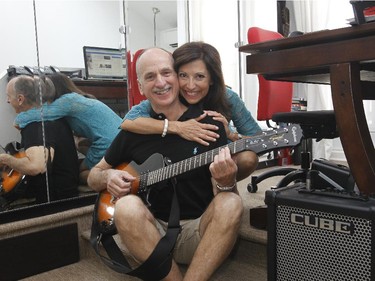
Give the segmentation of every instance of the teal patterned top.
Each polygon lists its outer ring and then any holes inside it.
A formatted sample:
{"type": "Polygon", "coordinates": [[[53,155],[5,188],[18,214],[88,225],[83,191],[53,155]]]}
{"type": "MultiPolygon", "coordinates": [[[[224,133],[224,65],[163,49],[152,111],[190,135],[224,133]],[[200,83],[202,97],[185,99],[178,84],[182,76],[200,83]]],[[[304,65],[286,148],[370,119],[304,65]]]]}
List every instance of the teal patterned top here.
{"type": "Polygon", "coordinates": [[[23,128],[33,122],[40,122],[43,114],[43,120],[47,121],[56,120],[65,117],[71,128],[76,135],[87,138],[91,141],[91,145],[88,150],[85,160],[85,164],[91,169],[95,164],[99,162],[104,155],[106,150],[109,146],[114,138],[119,132],[122,119],[115,112],[102,102],[98,100],[88,98],[76,93],[69,93],[62,96],[50,104],[43,104],[43,108],[34,108],[18,114],[15,120],[15,125],[23,128]]]}

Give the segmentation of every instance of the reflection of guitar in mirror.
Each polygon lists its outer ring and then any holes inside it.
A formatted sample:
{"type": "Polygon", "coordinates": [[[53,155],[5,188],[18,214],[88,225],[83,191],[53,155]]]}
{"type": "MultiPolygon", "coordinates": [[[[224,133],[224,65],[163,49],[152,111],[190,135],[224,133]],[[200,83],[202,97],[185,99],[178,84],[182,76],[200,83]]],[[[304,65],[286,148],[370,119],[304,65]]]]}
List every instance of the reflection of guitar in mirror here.
{"type": "MultiPolygon", "coordinates": [[[[138,195],[148,204],[147,198],[152,185],[174,177],[213,162],[214,156],[218,154],[221,147],[215,149],[166,166],[164,165],[165,161],[163,155],[157,153],[152,155],[143,163],[140,166],[133,162],[119,165],[116,169],[123,170],[136,177],[136,180],[132,182],[131,193],[138,195]]],[[[228,145],[232,155],[243,151],[253,151],[259,155],[273,150],[288,147],[294,147],[300,143],[302,136],[302,131],[299,125],[293,124],[281,129],[266,131],[259,135],[241,139],[228,145]]],[[[94,211],[94,222],[98,227],[99,232],[103,234],[112,234],[116,231],[113,219],[114,206],[116,199],[105,188],[98,196],[94,211]]]]}
{"type": "MultiPolygon", "coordinates": [[[[24,181],[25,175],[23,175],[17,171],[5,165],[1,168],[0,191],[0,195],[5,195],[10,193],[16,187],[24,181]]],[[[12,142],[7,144],[5,148],[4,149],[1,145],[0,148],[0,153],[6,153],[11,155],[17,158],[20,158],[25,157],[25,153],[18,142],[12,142]]]]}

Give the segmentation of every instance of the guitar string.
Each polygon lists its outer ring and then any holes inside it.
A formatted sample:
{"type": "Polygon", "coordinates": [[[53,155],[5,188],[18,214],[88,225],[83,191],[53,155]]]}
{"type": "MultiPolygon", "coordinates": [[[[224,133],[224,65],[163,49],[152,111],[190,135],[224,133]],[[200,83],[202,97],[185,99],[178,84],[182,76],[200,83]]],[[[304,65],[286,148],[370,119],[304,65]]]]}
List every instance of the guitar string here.
{"type": "MultiPolygon", "coordinates": [[[[147,181],[147,185],[151,185],[164,180],[181,174],[185,172],[213,162],[214,156],[218,155],[220,150],[225,147],[229,147],[232,154],[236,154],[238,150],[239,151],[243,151],[246,147],[246,143],[257,144],[260,137],[265,135],[259,135],[251,137],[242,139],[220,147],[212,150],[186,159],[167,166],[148,173],[147,181]],[[202,156],[205,156],[204,161],[202,165],[202,156]],[[252,142],[250,141],[255,140],[252,142]]],[[[275,134],[274,129],[271,135],[275,134]]]]}
{"type": "MultiPolygon", "coordinates": [[[[290,131],[289,126],[278,130],[275,129],[263,132],[261,134],[239,140],[203,153],[172,164],[152,171],[146,172],[139,177],[141,184],[146,184],[139,187],[142,191],[146,187],[181,174],[194,169],[213,162],[215,156],[219,154],[220,148],[229,147],[231,154],[235,154],[244,150],[245,150],[253,145],[264,144],[264,137],[279,136],[279,142],[275,139],[271,139],[271,143],[276,147],[282,143],[287,145],[289,141],[283,136],[290,131]],[[204,161],[202,165],[202,160],[204,161]]],[[[264,152],[273,149],[266,146],[261,148],[264,152]]]]}

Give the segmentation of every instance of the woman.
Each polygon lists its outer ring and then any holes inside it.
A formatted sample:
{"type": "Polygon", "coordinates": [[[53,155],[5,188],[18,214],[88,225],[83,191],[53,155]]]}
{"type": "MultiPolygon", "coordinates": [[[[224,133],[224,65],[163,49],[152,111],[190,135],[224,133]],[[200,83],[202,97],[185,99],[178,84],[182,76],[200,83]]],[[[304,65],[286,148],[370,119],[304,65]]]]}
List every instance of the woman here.
{"type": "MultiPolygon", "coordinates": [[[[226,128],[227,135],[230,140],[235,141],[242,137],[240,134],[250,136],[261,131],[260,127],[252,117],[250,112],[246,108],[242,100],[232,91],[225,87],[221,64],[220,56],[217,50],[212,46],[206,43],[200,42],[191,42],[183,45],[174,51],[173,56],[175,63],[174,67],[179,79],[180,89],[180,93],[184,101],[190,104],[200,104],[205,111],[201,118],[206,114],[212,115],[217,120],[223,122],[226,128]],[[229,129],[228,120],[232,120],[239,133],[234,133],[229,129]]],[[[122,129],[138,133],[172,133],[177,134],[186,139],[198,142],[202,144],[208,145],[208,141],[214,141],[217,136],[215,132],[215,126],[197,122],[201,119],[182,122],[175,121],[166,123],[148,118],[151,107],[148,101],[143,101],[142,103],[132,108],[125,117],[121,127],[122,129]]],[[[240,153],[237,157],[239,168],[237,179],[241,180],[247,177],[256,167],[258,160],[252,153],[240,153]]]]}
{"type": "MultiPolygon", "coordinates": [[[[87,138],[89,142],[85,158],[80,165],[80,184],[87,184],[87,177],[90,169],[100,161],[112,141],[119,131],[119,126],[121,122],[121,118],[106,105],[97,99],[87,98],[92,96],[81,91],[73,82],[70,78],[61,73],[57,73],[48,76],[54,84],[56,92],[55,100],[49,104],[43,104],[43,120],[47,121],[54,120],[65,117],[76,136],[87,138]]],[[[40,108],[35,108],[18,114],[15,120],[15,125],[21,128],[32,122],[41,121],[42,117],[40,108]]]]}

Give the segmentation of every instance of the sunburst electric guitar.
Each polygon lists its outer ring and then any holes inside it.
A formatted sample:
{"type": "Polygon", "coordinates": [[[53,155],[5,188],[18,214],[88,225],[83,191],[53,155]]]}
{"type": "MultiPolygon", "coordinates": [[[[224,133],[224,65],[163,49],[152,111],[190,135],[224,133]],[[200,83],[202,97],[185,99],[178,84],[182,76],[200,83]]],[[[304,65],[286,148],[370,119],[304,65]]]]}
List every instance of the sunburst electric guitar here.
{"type": "MultiPolygon", "coordinates": [[[[143,164],[139,165],[133,162],[116,167],[117,169],[126,171],[137,178],[132,182],[131,189],[131,194],[136,194],[146,199],[151,186],[157,183],[211,163],[222,147],[220,147],[212,150],[169,165],[165,165],[165,158],[160,154],[154,154],[146,160],[143,164]]],[[[294,147],[300,143],[302,136],[302,132],[299,125],[293,124],[281,129],[267,131],[255,136],[244,138],[228,144],[231,154],[235,154],[244,151],[251,150],[259,155],[273,150],[288,147],[294,147]]],[[[116,199],[106,189],[99,193],[94,210],[94,223],[96,223],[98,229],[101,234],[114,234],[116,231],[113,219],[114,206],[116,199]]]]}
{"type": "MultiPolygon", "coordinates": [[[[21,183],[25,176],[17,171],[8,167],[9,166],[5,166],[1,168],[0,191],[0,195],[2,195],[6,194],[10,192],[20,183],[21,183]]],[[[11,142],[4,148],[0,146],[0,153],[5,153],[10,154],[15,157],[17,158],[21,158],[26,156],[24,150],[19,148],[19,143],[15,142],[11,142]]]]}

